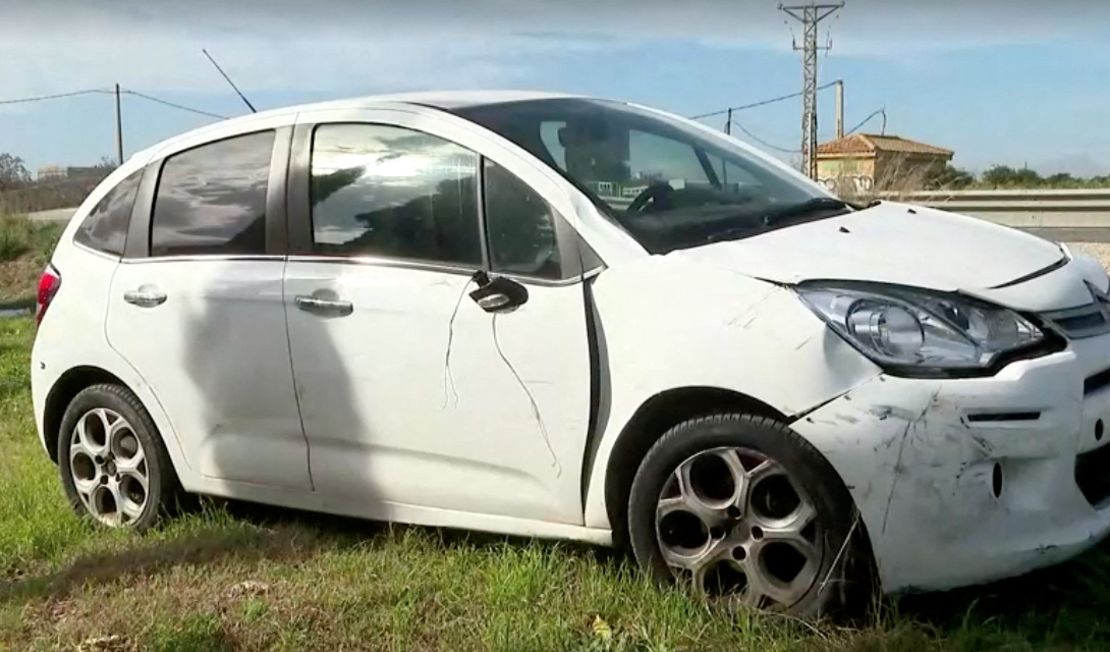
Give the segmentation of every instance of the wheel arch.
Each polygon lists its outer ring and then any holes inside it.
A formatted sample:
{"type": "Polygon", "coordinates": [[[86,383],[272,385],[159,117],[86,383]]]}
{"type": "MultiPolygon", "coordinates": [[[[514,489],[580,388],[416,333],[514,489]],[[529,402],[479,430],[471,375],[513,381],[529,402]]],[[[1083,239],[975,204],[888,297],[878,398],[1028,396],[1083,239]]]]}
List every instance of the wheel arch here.
{"type": "Polygon", "coordinates": [[[43,415],[43,424],[44,442],[51,461],[58,464],[58,432],[65,412],[75,396],[87,387],[99,384],[116,384],[133,391],[124,381],[114,374],[100,367],[85,365],[72,368],[63,373],[51,387],[45,400],[43,415]]]}
{"type": "Polygon", "coordinates": [[[789,423],[788,417],[763,401],[737,391],[711,386],[690,386],[669,389],[653,395],[640,405],[619,433],[607,460],[604,486],[605,506],[615,543],[622,547],[628,540],[627,507],[633,479],[641,461],[653,444],[672,427],[688,419],[713,413],[740,412],[771,418],[784,423],[789,423]]]}
{"type": "MultiPolygon", "coordinates": [[[[666,390],[652,396],[641,404],[619,433],[607,461],[604,490],[605,506],[615,546],[626,547],[629,542],[628,525],[628,506],[633,480],[644,457],[653,444],[674,426],[689,419],[713,414],[736,412],[765,417],[789,426],[799,418],[788,416],[761,400],[733,390],[709,386],[692,386],[666,390]]],[[[863,585],[850,590],[869,590],[880,585],[871,536],[853,495],[836,466],[814,445],[813,451],[825,461],[834,479],[840,486],[857,517],[848,533],[859,545],[860,556],[850,563],[862,563],[863,585]]],[[[808,441],[805,436],[795,431],[798,437],[808,441]]]]}

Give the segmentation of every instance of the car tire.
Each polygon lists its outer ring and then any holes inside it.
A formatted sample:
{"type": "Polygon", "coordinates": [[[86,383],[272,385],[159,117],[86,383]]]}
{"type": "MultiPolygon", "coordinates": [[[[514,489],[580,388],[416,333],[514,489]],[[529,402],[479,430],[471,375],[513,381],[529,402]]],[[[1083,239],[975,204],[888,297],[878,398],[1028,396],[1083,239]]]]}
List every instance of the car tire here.
{"type": "Polygon", "coordinates": [[[161,437],[148,412],[130,390],[116,384],[98,384],[84,389],[75,396],[66,409],[58,434],[58,464],[65,494],[72,507],[79,514],[109,527],[125,527],[141,531],[151,528],[163,518],[177,511],[183,493],[161,437]]]}
{"type": "Polygon", "coordinates": [[[848,492],[827,460],[808,442],[778,420],[745,414],[719,414],[686,420],[667,431],[645,455],[633,480],[628,509],[629,536],[636,559],[653,578],[666,584],[684,578],[697,592],[761,609],[773,609],[809,619],[866,603],[863,594],[872,592],[871,555],[866,535],[848,492]]]}

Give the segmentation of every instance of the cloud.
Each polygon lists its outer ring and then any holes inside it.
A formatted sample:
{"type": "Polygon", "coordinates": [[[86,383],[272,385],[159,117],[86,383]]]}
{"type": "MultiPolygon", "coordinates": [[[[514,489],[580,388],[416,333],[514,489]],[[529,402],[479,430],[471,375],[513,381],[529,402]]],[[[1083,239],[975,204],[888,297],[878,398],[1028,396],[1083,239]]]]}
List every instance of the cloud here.
{"type": "MultiPolygon", "coordinates": [[[[528,85],[530,58],[559,56],[571,51],[612,51],[661,40],[687,40],[713,47],[788,51],[792,32],[800,37],[799,27],[778,11],[775,0],[624,0],[606,2],[595,0],[450,0],[375,2],[328,0],[194,0],[190,2],[147,0],[0,0],[0,74],[8,96],[108,85],[118,79],[137,89],[208,92],[220,83],[199,50],[208,47],[245,89],[345,90],[349,94],[403,88],[528,85]]],[[[959,49],[1066,39],[1101,38],[1099,27],[1110,23],[1110,3],[1082,0],[1048,3],[995,0],[911,2],[848,0],[846,8],[824,25],[840,57],[912,58],[959,49]]]]}

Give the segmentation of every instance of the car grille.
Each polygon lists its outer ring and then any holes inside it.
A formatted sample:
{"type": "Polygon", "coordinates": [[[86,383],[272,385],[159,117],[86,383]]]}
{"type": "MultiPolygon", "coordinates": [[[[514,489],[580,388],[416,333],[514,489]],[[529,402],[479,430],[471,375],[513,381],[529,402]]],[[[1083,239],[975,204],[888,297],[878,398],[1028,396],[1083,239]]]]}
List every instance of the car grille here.
{"type": "Polygon", "coordinates": [[[1105,445],[1100,448],[1077,456],[1075,471],[1075,478],[1079,488],[1089,503],[1093,506],[1099,507],[1110,498],[1110,445],[1105,445]]]}
{"type": "Polygon", "coordinates": [[[1054,326],[1062,334],[1071,339],[1078,339],[1100,335],[1110,332],[1110,322],[1100,301],[1095,301],[1088,305],[1075,308],[1044,313],[1040,315],[1044,320],[1054,326]]]}

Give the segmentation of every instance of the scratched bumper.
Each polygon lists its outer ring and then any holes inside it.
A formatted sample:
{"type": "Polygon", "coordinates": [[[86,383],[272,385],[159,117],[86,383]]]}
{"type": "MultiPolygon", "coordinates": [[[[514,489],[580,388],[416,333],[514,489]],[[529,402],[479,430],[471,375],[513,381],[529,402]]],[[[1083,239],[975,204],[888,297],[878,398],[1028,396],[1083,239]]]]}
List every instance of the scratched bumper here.
{"type": "Polygon", "coordinates": [[[1110,386],[1085,393],[1084,380],[1110,367],[1110,336],[1072,342],[1067,350],[1038,359],[1013,363],[991,379],[923,380],[879,376],[794,423],[793,427],[824,453],[849,487],[870,535],[884,591],[937,590],[995,580],[1065,560],[1094,545],[1110,531],[1110,501],[1086,498],[1076,478],[1076,459],[1110,443],[1110,386]],[[1095,435],[1097,421],[1104,420],[1106,433],[1100,441],[1095,435]]]}

